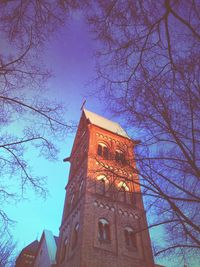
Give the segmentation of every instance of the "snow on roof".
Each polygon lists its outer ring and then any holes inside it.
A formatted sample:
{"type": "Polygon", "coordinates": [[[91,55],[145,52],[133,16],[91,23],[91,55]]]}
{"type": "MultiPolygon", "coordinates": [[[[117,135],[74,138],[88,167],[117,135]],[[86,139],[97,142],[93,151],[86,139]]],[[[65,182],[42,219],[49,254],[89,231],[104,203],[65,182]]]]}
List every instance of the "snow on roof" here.
{"type": "Polygon", "coordinates": [[[97,114],[92,112],[85,109],[83,109],[85,115],[88,120],[93,124],[109,131],[119,135],[127,138],[130,139],[130,138],[122,127],[117,123],[107,119],[97,114]]]}

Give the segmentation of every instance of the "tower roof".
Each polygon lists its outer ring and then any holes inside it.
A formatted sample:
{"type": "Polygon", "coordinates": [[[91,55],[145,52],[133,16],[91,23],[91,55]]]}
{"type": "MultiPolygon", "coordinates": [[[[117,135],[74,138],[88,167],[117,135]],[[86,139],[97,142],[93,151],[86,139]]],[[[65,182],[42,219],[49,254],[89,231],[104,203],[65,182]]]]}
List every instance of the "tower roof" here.
{"type": "Polygon", "coordinates": [[[117,123],[107,119],[97,114],[92,112],[85,109],[83,109],[83,111],[86,117],[90,122],[90,123],[100,127],[104,129],[119,135],[127,138],[130,139],[130,138],[123,128],[117,123]]]}
{"type": "MultiPolygon", "coordinates": [[[[49,259],[52,265],[53,264],[56,262],[56,257],[57,245],[56,238],[52,233],[52,232],[48,230],[44,230],[42,236],[40,240],[40,245],[42,244],[43,240],[44,239],[45,239],[47,251],[49,259]]],[[[39,253],[39,248],[38,251],[39,253]]]]}

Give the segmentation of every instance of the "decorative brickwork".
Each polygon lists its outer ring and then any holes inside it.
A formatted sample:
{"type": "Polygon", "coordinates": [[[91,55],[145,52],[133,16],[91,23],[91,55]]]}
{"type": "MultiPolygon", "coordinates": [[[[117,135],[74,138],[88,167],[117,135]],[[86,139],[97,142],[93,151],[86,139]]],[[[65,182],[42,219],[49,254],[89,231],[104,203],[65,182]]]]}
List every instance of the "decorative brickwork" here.
{"type": "Polygon", "coordinates": [[[112,265],[114,267],[153,267],[154,265],[149,234],[147,230],[141,231],[147,227],[146,217],[143,205],[139,181],[138,173],[134,159],[134,143],[118,125],[105,119],[93,113],[87,111],[83,111],[71,155],[69,160],[71,164],[69,179],[66,188],[66,195],[62,221],[60,229],[58,252],[57,251],[58,266],[63,267],[109,267],[112,265]],[[99,125],[95,125],[95,116],[98,116],[99,125]],[[116,128],[117,133],[111,131],[116,128]]]}

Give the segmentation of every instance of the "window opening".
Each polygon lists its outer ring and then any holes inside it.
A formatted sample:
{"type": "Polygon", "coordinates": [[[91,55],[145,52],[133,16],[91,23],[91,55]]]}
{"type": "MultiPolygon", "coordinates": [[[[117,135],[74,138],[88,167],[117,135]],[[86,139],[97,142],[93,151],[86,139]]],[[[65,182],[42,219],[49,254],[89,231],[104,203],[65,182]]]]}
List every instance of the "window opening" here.
{"type": "Polygon", "coordinates": [[[98,145],[98,155],[101,156],[102,156],[103,152],[102,151],[102,147],[99,143],[98,145]]]}
{"type": "Polygon", "coordinates": [[[106,176],[104,175],[99,175],[97,178],[97,193],[104,195],[106,192],[106,187],[109,182],[106,176]]]}
{"type": "Polygon", "coordinates": [[[129,191],[129,187],[127,185],[124,181],[120,181],[118,185],[118,187],[123,188],[125,191],[129,191]]]}
{"type": "Polygon", "coordinates": [[[70,208],[74,207],[73,206],[74,198],[74,193],[73,193],[70,200],[70,208]]]}
{"type": "Polygon", "coordinates": [[[108,148],[105,144],[101,143],[99,143],[98,146],[97,154],[105,159],[108,159],[109,153],[108,148]]]}
{"type": "Polygon", "coordinates": [[[127,195],[129,191],[129,187],[127,186],[125,182],[121,181],[120,181],[118,185],[119,189],[120,188],[118,192],[119,197],[119,201],[124,202],[126,203],[127,201],[127,195]]]}
{"type": "Polygon", "coordinates": [[[116,150],[115,155],[115,159],[116,161],[121,163],[124,164],[125,164],[125,157],[124,153],[120,150],[116,150]]]}
{"type": "Polygon", "coordinates": [[[68,238],[65,238],[64,243],[63,241],[62,255],[62,261],[65,259],[67,251],[68,242],[68,238]]]}
{"type": "Polygon", "coordinates": [[[83,186],[83,178],[80,183],[79,190],[79,197],[81,195],[83,186]]]}
{"type": "Polygon", "coordinates": [[[132,228],[128,227],[127,227],[124,229],[125,243],[128,249],[129,248],[135,248],[137,247],[136,238],[136,234],[134,232],[132,228]]]}
{"type": "Polygon", "coordinates": [[[108,221],[104,219],[100,219],[98,223],[98,236],[100,241],[110,242],[110,226],[108,221]]]}
{"type": "Polygon", "coordinates": [[[132,203],[134,206],[135,208],[137,205],[137,201],[136,192],[133,192],[132,195],[132,203]]]}
{"type": "Polygon", "coordinates": [[[78,238],[79,224],[76,224],[76,225],[73,232],[72,243],[72,249],[74,249],[77,244],[78,238]]]}
{"type": "Polygon", "coordinates": [[[118,192],[119,196],[119,199],[121,202],[125,202],[125,204],[127,200],[126,197],[126,192],[124,187],[121,187],[119,193],[118,192]]]}

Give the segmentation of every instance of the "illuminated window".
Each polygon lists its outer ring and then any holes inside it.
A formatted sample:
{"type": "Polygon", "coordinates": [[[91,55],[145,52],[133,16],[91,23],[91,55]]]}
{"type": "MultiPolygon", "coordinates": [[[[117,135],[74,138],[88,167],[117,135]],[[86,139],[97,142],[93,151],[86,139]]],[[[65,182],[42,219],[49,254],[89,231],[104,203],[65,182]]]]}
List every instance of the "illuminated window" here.
{"type": "Polygon", "coordinates": [[[110,227],[109,223],[105,218],[104,220],[103,218],[99,220],[98,225],[98,236],[100,241],[109,242],[110,242],[110,227]]]}
{"type": "Polygon", "coordinates": [[[103,143],[99,143],[98,146],[97,154],[105,159],[108,159],[108,155],[109,155],[108,151],[108,147],[103,143]]]}
{"type": "Polygon", "coordinates": [[[135,249],[137,248],[136,235],[131,227],[125,227],[124,232],[125,241],[126,247],[131,249],[135,249]]]}
{"type": "Polygon", "coordinates": [[[125,191],[129,191],[129,187],[127,185],[124,181],[120,181],[118,185],[119,188],[123,188],[125,191]]]}
{"type": "Polygon", "coordinates": [[[74,228],[72,239],[72,249],[74,249],[77,244],[78,238],[79,225],[78,222],[74,228]]]}
{"type": "Polygon", "coordinates": [[[97,178],[97,193],[104,195],[106,192],[106,188],[109,182],[106,176],[104,175],[99,175],[97,178]]]}
{"type": "Polygon", "coordinates": [[[121,181],[120,181],[118,185],[119,189],[118,193],[118,197],[119,201],[127,203],[125,202],[127,202],[127,198],[129,190],[129,188],[126,184],[125,182],[121,181]]]}
{"type": "Polygon", "coordinates": [[[120,150],[116,150],[115,155],[115,159],[116,161],[121,163],[124,164],[125,164],[125,157],[124,153],[120,150]]]}

